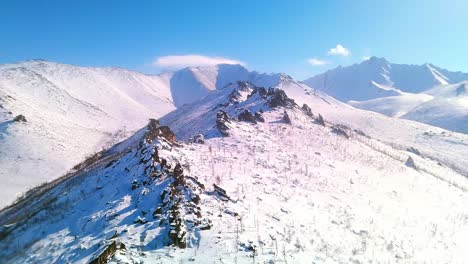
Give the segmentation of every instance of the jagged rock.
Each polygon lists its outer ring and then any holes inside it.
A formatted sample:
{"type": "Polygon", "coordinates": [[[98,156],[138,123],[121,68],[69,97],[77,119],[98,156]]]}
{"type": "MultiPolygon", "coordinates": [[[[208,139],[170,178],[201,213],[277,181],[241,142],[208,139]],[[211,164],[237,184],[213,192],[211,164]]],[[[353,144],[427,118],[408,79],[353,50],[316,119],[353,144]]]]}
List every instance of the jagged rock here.
{"type": "Polygon", "coordinates": [[[237,81],[238,88],[234,89],[229,96],[229,101],[232,103],[236,104],[240,102],[242,97],[241,91],[248,91],[250,90],[249,83],[245,81],[237,81]]]}
{"type": "Polygon", "coordinates": [[[13,122],[27,122],[27,121],[24,115],[20,115],[16,116],[13,120],[13,122]]]}
{"type": "Polygon", "coordinates": [[[221,200],[225,201],[229,201],[230,199],[230,197],[228,196],[226,191],[222,188],[215,184],[213,184],[214,189],[215,193],[219,196],[221,200]]]}
{"type": "Polygon", "coordinates": [[[268,105],[273,108],[280,106],[290,108],[296,105],[295,101],[294,100],[289,98],[283,90],[275,88],[270,88],[268,91],[268,96],[272,97],[268,100],[268,105]]]}
{"type": "Polygon", "coordinates": [[[259,94],[261,98],[267,98],[268,94],[268,91],[263,87],[257,87],[259,88],[255,88],[248,96],[249,99],[251,97],[258,93],[259,94]]]}
{"type": "Polygon", "coordinates": [[[241,121],[248,122],[256,124],[257,122],[255,117],[250,111],[246,109],[240,115],[239,113],[238,120],[241,121]]]}
{"type": "Polygon", "coordinates": [[[181,165],[179,164],[181,163],[177,163],[174,169],[174,175],[176,178],[182,176],[183,174],[183,169],[181,165]]]}
{"type": "Polygon", "coordinates": [[[172,143],[176,141],[176,137],[174,133],[172,132],[168,126],[164,126],[160,127],[161,136],[166,139],[170,142],[172,142],[172,143]]]}
{"type": "Polygon", "coordinates": [[[159,120],[154,119],[150,119],[149,121],[148,128],[144,137],[145,141],[148,143],[152,142],[159,134],[159,120]]]}
{"type": "Polygon", "coordinates": [[[203,144],[204,144],[204,136],[201,134],[199,134],[195,136],[193,140],[194,143],[203,144]]]}
{"type": "Polygon", "coordinates": [[[346,131],[346,127],[342,125],[341,125],[337,124],[339,125],[334,125],[332,128],[331,132],[344,137],[348,139],[350,138],[350,137],[346,131]]]}
{"type": "Polygon", "coordinates": [[[117,250],[117,245],[115,241],[113,241],[101,254],[89,263],[92,264],[103,264],[108,263],[108,262],[115,254],[117,250]]]}
{"type": "Polygon", "coordinates": [[[156,146],[153,148],[153,152],[152,157],[154,162],[158,162],[160,161],[159,156],[158,148],[156,146]]]}
{"type": "Polygon", "coordinates": [[[291,124],[291,120],[287,112],[285,111],[284,111],[282,119],[282,121],[286,123],[287,124],[291,124]]]}
{"type": "Polygon", "coordinates": [[[259,121],[257,122],[263,122],[261,123],[265,122],[265,120],[260,112],[256,112],[254,118],[255,116],[255,120],[259,121]]]}
{"type": "Polygon", "coordinates": [[[306,104],[303,104],[302,109],[305,114],[310,117],[313,117],[313,114],[310,107],[306,104]]]}
{"type": "Polygon", "coordinates": [[[164,169],[166,167],[170,168],[167,163],[167,160],[165,159],[161,159],[160,165],[161,169],[164,169]]]}
{"type": "Polygon", "coordinates": [[[220,109],[217,113],[216,126],[217,128],[223,136],[228,136],[229,134],[228,129],[229,131],[229,127],[226,125],[231,122],[231,118],[229,116],[225,111],[221,110],[220,109]]]}
{"type": "Polygon", "coordinates": [[[421,156],[421,152],[415,148],[414,147],[410,147],[406,149],[408,150],[407,151],[411,152],[417,155],[421,156]]]}
{"type": "Polygon", "coordinates": [[[321,115],[320,113],[317,118],[315,120],[316,123],[320,125],[325,126],[325,122],[322,116],[321,115]]]}

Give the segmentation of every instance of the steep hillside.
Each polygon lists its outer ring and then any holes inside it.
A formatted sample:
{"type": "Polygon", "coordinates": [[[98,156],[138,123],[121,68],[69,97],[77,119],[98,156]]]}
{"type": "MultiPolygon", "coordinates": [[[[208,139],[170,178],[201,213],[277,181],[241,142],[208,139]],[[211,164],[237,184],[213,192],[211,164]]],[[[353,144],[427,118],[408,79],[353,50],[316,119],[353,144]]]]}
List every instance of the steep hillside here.
{"type": "Polygon", "coordinates": [[[144,125],[151,116],[160,116],[175,109],[167,83],[163,79],[155,78],[138,73],[116,68],[90,68],[40,61],[30,61],[16,64],[0,65],[0,178],[3,190],[0,196],[0,206],[4,206],[14,200],[17,194],[25,191],[27,187],[31,187],[64,174],[86,156],[126,138],[144,125]],[[19,115],[25,116],[25,122],[13,122],[14,118],[19,115]]]}
{"type": "Polygon", "coordinates": [[[124,139],[146,124],[149,118],[157,118],[184,104],[192,102],[205,96],[211,91],[224,86],[230,82],[240,80],[249,80],[260,85],[275,86],[283,74],[262,74],[250,71],[239,65],[219,65],[211,67],[185,68],[179,71],[152,76],[117,68],[80,67],[38,60],[11,64],[0,65],[0,179],[2,187],[8,187],[0,196],[0,208],[13,201],[17,195],[36,185],[56,178],[68,171],[86,157],[98,151],[124,139]],[[25,116],[25,122],[12,122],[19,115],[25,116]]]}
{"type": "MultiPolygon", "coordinates": [[[[34,197],[27,197],[17,205],[0,212],[0,258],[8,263],[90,263],[105,263],[109,260],[113,263],[204,263],[216,261],[228,263],[302,263],[310,261],[332,263],[357,262],[387,262],[391,263],[426,262],[462,262],[468,257],[465,247],[465,239],[468,234],[466,219],[468,215],[466,208],[468,183],[466,177],[420,152],[407,140],[402,151],[379,141],[371,134],[343,125],[344,121],[360,123],[366,112],[346,107],[318,93],[300,90],[301,85],[283,78],[285,90],[312,104],[299,105],[282,90],[262,88],[245,82],[237,82],[212,92],[202,100],[183,106],[161,119],[161,125],[155,120],[126,141],[113,147],[80,171],[38,191],[34,197]],[[356,117],[352,120],[334,116],[340,122],[328,121],[333,109],[356,117]],[[187,141],[177,142],[166,124],[170,125],[178,137],[187,141]]],[[[395,119],[382,117],[377,128],[382,135],[388,133],[382,123],[392,126],[395,119]]],[[[401,120],[400,130],[415,130],[410,121],[401,120]]]]}

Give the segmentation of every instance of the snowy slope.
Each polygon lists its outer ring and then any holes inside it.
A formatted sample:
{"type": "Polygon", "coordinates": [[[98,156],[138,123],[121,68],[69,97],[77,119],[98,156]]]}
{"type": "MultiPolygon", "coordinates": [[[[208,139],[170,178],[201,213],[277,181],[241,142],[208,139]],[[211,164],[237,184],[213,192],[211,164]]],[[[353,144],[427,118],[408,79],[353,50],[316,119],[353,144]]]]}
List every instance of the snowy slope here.
{"type": "Polygon", "coordinates": [[[430,64],[416,65],[394,64],[382,58],[371,57],[370,59],[348,67],[339,67],[303,81],[307,84],[355,107],[380,113],[388,116],[405,118],[459,132],[468,133],[468,126],[465,120],[468,120],[468,106],[463,90],[457,94],[456,89],[465,86],[468,74],[457,72],[452,72],[442,69],[430,64]]]}
{"type": "Polygon", "coordinates": [[[149,117],[162,115],[174,109],[169,87],[164,79],[116,68],[88,68],[42,61],[29,61],[20,63],[0,65],[0,178],[4,189],[0,196],[0,207],[14,201],[17,194],[24,192],[27,188],[60,176],[84,159],[84,157],[126,138],[147,123],[149,117]],[[11,122],[16,115],[24,115],[27,122],[11,122]]]}
{"type": "MultiPolygon", "coordinates": [[[[386,117],[352,108],[304,87],[290,79],[283,78],[282,85],[286,92],[310,104],[312,112],[288,99],[280,90],[262,89],[244,82],[234,83],[210,93],[202,100],[183,106],[161,119],[161,124],[169,124],[180,139],[189,139],[199,134],[205,135],[204,144],[172,142],[170,132],[152,123],[133,137],[109,150],[92,165],[60,182],[37,196],[0,213],[0,258],[8,263],[88,263],[99,256],[109,255],[113,263],[279,263],[335,263],[364,262],[399,263],[463,263],[468,257],[465,247],[468,234],[467,222],[468,179],[449,167],[414,150],[406,151],[415,141],[407,135],[432,127],[414,122],[386,117]],[[388,136],[398,129],[402,137],[402,150],[375,139],[378,133],[388,136]],[[247,122],[236,120],[245,110],[260,114],[264,121],[247,122]],[[363,129],[371,124],[368,137],[358,130],[340,125],[346,122],[363,129]],[[321,125],[319,113],[327,120],[336,119],[321,125]],[[285,111],[290,119],[290,125],[284,119],[285,111]],[[370,123],[362,123],[364,117],[370,123]]],[[[450,138],[461,145],[464,134],[450,138]]]]}
{"type": "Polygon", "coordinates": [[[450,130],[464,133],[468,133],[468,104],[467,81],[459,83],[437,86],[427,91],[416,94],[406,93],[399,96],[394,96],[386,97],[364,101],[350,101],[349,104],[355,107],[363,109],[378,112],[390,116],[404,118],[444,128],[450,130]]]}
{"type": "Polygon", "coordinates": [[[282,78],[288,78],[286,74],[266,74],[250,71],[239,65],[220,65],[209,67],[197,67],[151,76],[118,68],[105,68],[83,67],[43,61],[28,61],[19,63],[0,65],[0,175],[1,187],[8,186],[0,196],[0,208],[11,203],[17,195],[38,184],[55,179],[68,171],[87,156],[124,139],[146,124],[149,118],[157,118],[183,105],[204,97],[211,91],[238,80],[246,80],[262,86],[276,86],[282,78]],[[27,122],[11,122],[17,115],[24,115],[27,122]]]}
{"type": "Polygon", "coordinates": [[[457,83],[468,79],[468,73],[452,72],[435,66],[430,64],[418,65],[411,65],[390,63],[384,58],[371,57],[371,58],[360,63],[345,67],[339,67],[305,80],[304,83],[310,86],[322,91],[335,98],[344,102],[352,100],[357,101],[363,101],[383,97],[400,95],[402,92],[417,93],[433,88],[435,86],[453,83],[457,83]]]}

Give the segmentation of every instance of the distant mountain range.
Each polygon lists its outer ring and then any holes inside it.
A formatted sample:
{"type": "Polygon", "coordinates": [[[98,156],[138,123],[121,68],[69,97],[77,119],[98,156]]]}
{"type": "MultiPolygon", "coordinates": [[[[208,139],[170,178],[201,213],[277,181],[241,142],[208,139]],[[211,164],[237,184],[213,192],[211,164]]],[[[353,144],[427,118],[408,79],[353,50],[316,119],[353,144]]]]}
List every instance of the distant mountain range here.
{"type": "Polygon", "coordinates": [[[346,67],[339,67],[305,80],[306,84],[353,106],[367,110],[378,112],[389,116],[409,119],[468,134],[468,93],[466,92],[468,73],[454,72],[437,67],[431,64],[417,65],[411,65],[390,63],[384,58],[372,57],[366,61],[346,67]]]}

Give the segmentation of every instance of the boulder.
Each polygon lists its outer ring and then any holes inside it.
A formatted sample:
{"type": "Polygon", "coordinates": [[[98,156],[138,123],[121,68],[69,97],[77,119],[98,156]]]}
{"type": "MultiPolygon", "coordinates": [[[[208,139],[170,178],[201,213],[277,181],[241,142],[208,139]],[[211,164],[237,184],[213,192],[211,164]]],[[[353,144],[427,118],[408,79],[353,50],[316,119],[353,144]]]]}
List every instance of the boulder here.
{"type": "Polygon", "coordinates": [[[291,124],[291,120],[287,112],[285,110],[283,113],[282,121],[287,124],[291,124]]]}
{"type": "Polygon", "coordinates": [[[16,116],[13,120],[13,122],[27,122],[27,121],[24,115],[20,115],[16,116]]]}
{"type": "Polygon", "coordinates": [[[261,123],[265,122],[265,120],[260,112],[256,112],[254,118],[255,116],[255,120],[259,122],[263,122],[261,123]]]}

